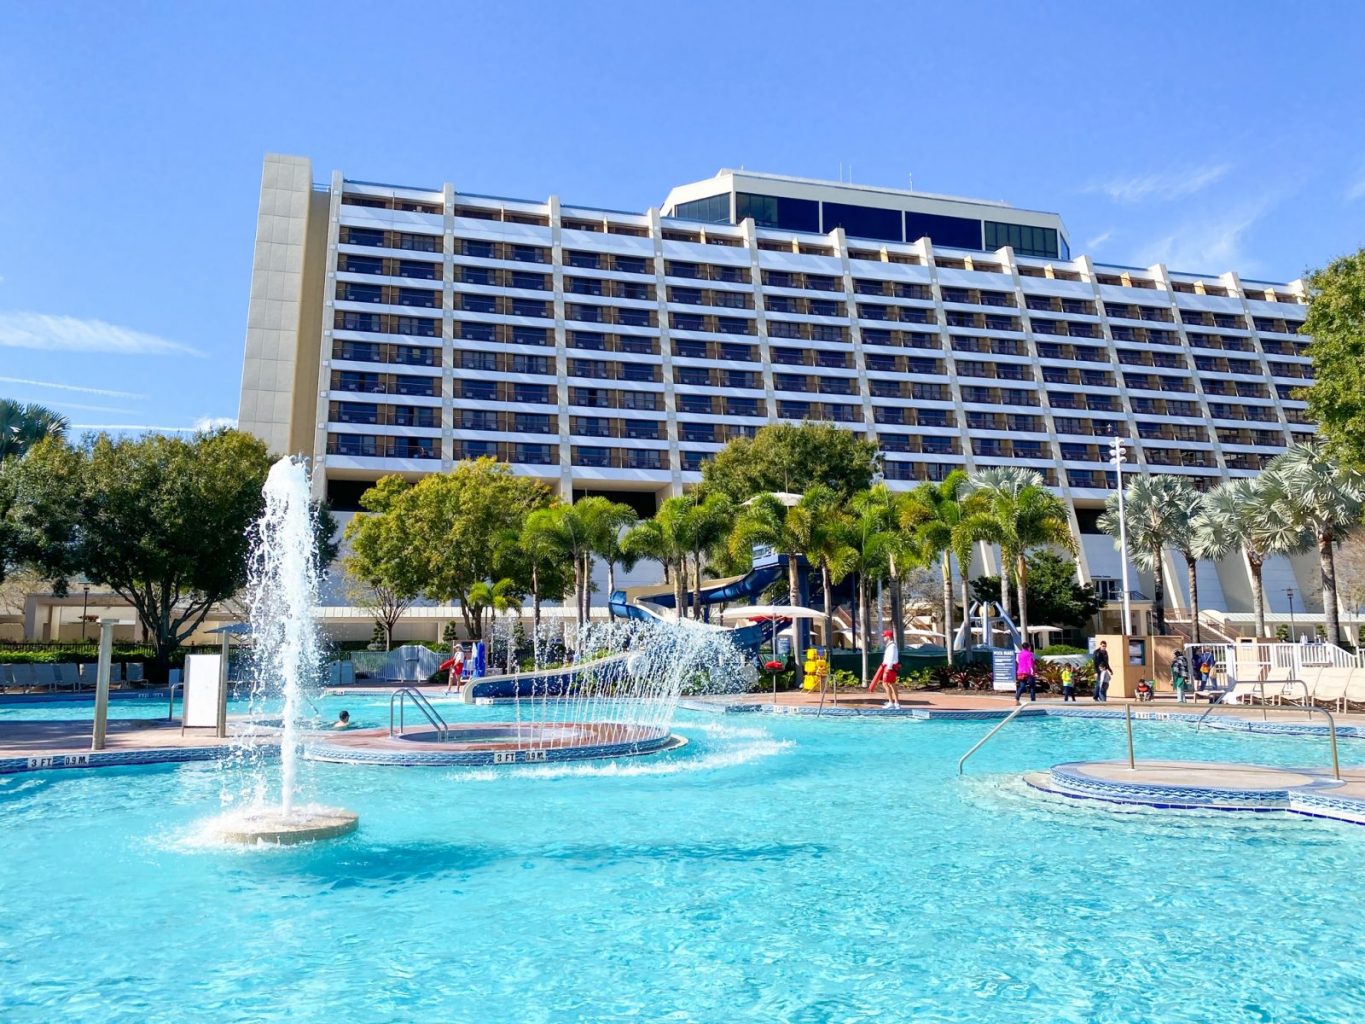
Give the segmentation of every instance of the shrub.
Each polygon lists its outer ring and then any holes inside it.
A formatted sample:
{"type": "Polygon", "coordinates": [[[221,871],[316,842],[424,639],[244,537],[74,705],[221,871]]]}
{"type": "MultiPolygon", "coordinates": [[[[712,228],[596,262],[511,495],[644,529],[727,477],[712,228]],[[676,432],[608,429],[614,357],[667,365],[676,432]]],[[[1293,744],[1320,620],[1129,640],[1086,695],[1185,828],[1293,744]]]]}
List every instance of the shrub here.
{"type": "Polygon", "coordinates": [[[986,690],[992,687],[992,672],[990,666],[978,662],[965,665],[941,666],[931,670],[934,682],[941,687],[968,691],[977,690],[986,690]]]}
{"type": "Polygon", "coordinates": [[[1089,653],[1086,649],[1065,644],[1051,644],[1036,653],[1041,657],[1071,655],[1085,655],[1089,653]]]}

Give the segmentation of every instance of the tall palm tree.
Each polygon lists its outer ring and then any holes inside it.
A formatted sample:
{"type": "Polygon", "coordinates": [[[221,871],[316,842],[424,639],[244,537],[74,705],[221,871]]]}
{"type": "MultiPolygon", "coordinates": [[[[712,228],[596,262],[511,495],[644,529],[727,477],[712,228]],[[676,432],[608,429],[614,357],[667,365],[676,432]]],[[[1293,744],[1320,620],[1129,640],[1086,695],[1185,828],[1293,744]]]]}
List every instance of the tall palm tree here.
{"type": "Polygon", "coordinates": [[[1270,482],[1264,475],[1253,478],[1236,478],[1223,482],[1206,494],[1192,522],[1193,545],[1200,557],[1218,560],[1240,549],[1249,572],[1257,638],[1268,636],[1265,618],[1265,602],[1262,572],[1265,559],[1275,551],[1273,532],[1270,528],[1270,510],[1273,504],[1270,482]]]}
{"type": "Polygon", "coordinates": [[[1199,559],[1203,557],[1195,528],[1206,497],[1186,478],[1170,475],[1170,492],[1174,506],[1169,510],[1171,522],[1170,546],[1179,551],[1186,565],[1192,627],[1192,639],[1195,644],[1200,643],[1200,611],[1198,591],[1197,568],[1199,559]]]}
{"type": "Polygon", "coordinates": [[[809,488],[790,511],[796,535],[801,541],[800,551],[809,563],[817,567],[821,577],[826,646],[832,650],[834,644],[832,586],[841,582],[853,570],[858,555],[848,541],[849,515],[838,493],[823,485],[816,485],[809,488]]]}
{"type": "Polygon", "coordinates": [[[622,547],[631,557],[656,561],[663,567],[665,581],[673,584],[674,604],[678,617],[682,618],[686,605],[686,516],[691,503],[686,497],[675,497],[664,500],[653,518],[640,521],[628,531],[622,539],[622,547]]]}
{"type": "MultiPolygon", "coordinates": [[[[906,536],[895,517],[895,505],[883,484],[874,488],[854,494],[849,503],[852,516],[847,533],[848,544],[857,553],[855,568],[859,631],[858,644],[861,654],[861,678],[864,685],[868,683],[868,655],[871,639],[868,605],[871,585],[884,579],[895,587],[893,567],[898,553],[903,547],[906,536]]],[[[893,601],[893,631],[895,626],[893,601]]]]}
{"type": "Polygon", "coordinates": [[[1002,554],[1002,570],[1001,589],[1002,597],[1008,590],[1007,576],[1012,574],[1017,588],[1018,624],[1022,637],[1027,641],[1029,624],[1027,600],[1027,552],[1036,547],[1053,546],[1075,551],[1066,505],[1046,487],[1042,475],[1035,471],[1013,467],[987,469],[968,479],[969,496],[981,502],[981,511],[972,513],[967,520],[969,532],[999,544],[1002,554]]]}
{"type": "Polygon", "coordinates": [[[733,504],[727,496],[719,493],[712,493],[700,501],[694,501],[682,515],[683,537],[693,564],[693,617],[700,621],[703,617],[702,587],[704,562],[707,555],[727,540],[734,525],[735,517],[733,504]]]}
{"type": "MultiPolygon", "coordinates": [[[[1167,547],[1176,546],[1189,527],[1188,496],[1190,492],[1187,482],[1169,475],[1138,475],[1133,477],[1125,491],[1125,524],[1132,562],[1153,575],[1153,614],[1157,634],[1165,634],[1165,587],[1164,552],[1167,547]]],[[[1117,493],[1111,494],[1099,519],[1100,528],[1118,541],[1120,534],[1117,493]]]]}
{"type": "Polygon", "coordinates": [[[21,457],[37,442],[48,436],[62,437],[69,424],[65,417],[43,406],[31,403],[26,404],[7,399],[0,399],[0,459],[11,457],[21,457]]]}
{"type": "Polygon", "coordinates": [[[527,516],[517,537],[518,546],[527,564],[532,603],[532,640],[536,663],[539,664],[539,644],[542,615],[542,600],[546,595],[547,576],[563,580],[562,572],[555,571],[564,557],[558,521],[560,502],[534,511],[527,516]]]}
{"type": "Polygon", "coordinates": [[[967,522],[970,515],[966,496],[967,476],[962,470],[955,470],[939,483],[924,482],[910,492],[901,510],[900,523],[921,550],[940,560],[943,587],[945,647],[948,664],[953,665],[953,629],[952,558],[956,556],[961,585],[964,618],[970,606],[967,580],[971,558],[971,548],[975,541],[967,522]]]}
{"type": "Polygon", "coordinates": [[[1341,641],[1334,551],[1334,547],[1351,529],[1359,524],[1365,499],[1365,476],[1330,459],[1321,444],[1302,443],[1293,445],[1274,459],[1263,474],[1270,489],[1269,525],[1273,527],[1271,537],[1278,545],[1291,550],[1305,550],[1315,546],[1319,559],[1325,627],[1328,642],[1337,644],[1341,641]]]}
{"type": "MultiPolygon", "coordinates": [[[[754,546],[763,545],[784,556],[787,561],[789,604],[798,604],[801,598],[799,558],[804,554],[808,538],[809,516],[786,504],[771,493],[756,495],[745,503],[739,512],[727,543],[731,554],[737,558],[751,558],[754,546]]],[[[797,686],[803,683],[803,660],[799,649],[795,660],[797,686]]],[[[796,628],[798,641],[804,640],[804,630],[799,624],[796,628]]]]}
{"type": "Polygon", "coordinates": [[[615,589],[615,571],[618,563],[622,563],[628,572],[637,557],[622,548],[623,534],[639,520],[637,514],[631,506],[596,496],[579,498],[574,506],[584,506],[582,513],[588,524],[591,554],[601,559],[607,566],[607,588],[608,600],[615,589]]]}

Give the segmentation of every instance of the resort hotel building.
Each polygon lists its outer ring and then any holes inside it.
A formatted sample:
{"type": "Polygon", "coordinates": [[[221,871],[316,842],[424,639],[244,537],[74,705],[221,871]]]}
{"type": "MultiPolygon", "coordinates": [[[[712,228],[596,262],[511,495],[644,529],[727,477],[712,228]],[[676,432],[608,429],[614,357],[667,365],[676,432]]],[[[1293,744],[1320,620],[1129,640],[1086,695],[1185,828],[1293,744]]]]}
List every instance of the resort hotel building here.
{"type": "MultiPolygon", "coordinates": [[[[1108,440],[1126,438],[1130,471],[1184,475],[1201,487],[1257,471],[1288,444],[1315,431],[1294,391],[1310,382],[1303,285],[1171,269],[1108,266],[1074,253],[1061,216],[982,200],[731,170],[670,190],[659,207],[641,213],[462,193],[456,186],[410,187],[315,175],[307,158],[273,155],[265,158],[254,258],[239,422],[278,452],[306,453],[316,465],[315,484],[344,513],[380,475],[438,472],[467,457],[492,456],[573,496],[601,492],[651,514],[659,500],[700,482],[702,464],[730,440],[774,422],[829,421],[877,441],[892,488],[1001,465],[1034,467],[1071,508],[1082,575],[1117,596],[1118,555],[1095,521],[1114,482],[1108,440]]],[[[1314,566],[1276,558],[1264,580],[1272,612],[1321,610],[1314,566]]],[[[1241,617],[1251,607],[1246,567],[1231,559],[1201,568],[1201,604],[1241,617]]],[[[1183,607],[1183,567],[1171,565],[1169,603],[1183,607]]]]}

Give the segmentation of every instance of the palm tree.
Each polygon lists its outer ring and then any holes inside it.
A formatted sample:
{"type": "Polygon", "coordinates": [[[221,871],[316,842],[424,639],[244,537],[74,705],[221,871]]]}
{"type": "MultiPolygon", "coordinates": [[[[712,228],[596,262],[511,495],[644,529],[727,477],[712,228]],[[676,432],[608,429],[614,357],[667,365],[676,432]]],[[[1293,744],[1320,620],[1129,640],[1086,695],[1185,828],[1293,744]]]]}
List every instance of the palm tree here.
{"type": "Polygon", "coordinates": [[[69,424],[65,417],[41,405],[20,403],[9,399],[0,399],[0,459],[11,457],[21,457],[37,442],[48,436],[62,437],[69,424]]]}
{"type": "Polygon", "coordinates": [[[1192,628],[1192,639],[1195,644],[1200,643],[1199,599],[1198,594],[1197,563],[1204,554],[1194,526],[1200,516],[1205,498],[1187,478],[1171,475],[1163,478],[1168,481],[1166,489],[1170,504],[1166,510],[1169,522],[1169,546],[1179,551],[1186,564],[1192,628]]]}
{"type": "Polygon", "coordinates": [[[562,572],[556,571],[565,557],[558,522],[560,504],[556,503],[532,512],[527,516],[518,535],[518,543],[521,553],[527,564],[527,574],[531,592],[533,617],[532,640],[536,663],[539,664],[539,644],[542,615],[542,599],[546,594],[545,585],[549,576],[560,581],[564,579],[562,572]]]}
{"type": "Polygon", "coordinates": [[[724,494],[714,493],[691,506],[683,516],[684,531],[688,549],[693,561],[693,617],[700,621],[703,617],[702,587],[704,561],[707,554],[726,541],[734,525],[735,516],[732,501],[724,494]]]}
{"type": "Polygon", "coordinates": [[[575,506],[584,506],[582,513],[588,524],[591,554],[603,560],[607,567],[607,585],[608,601],[615,588],[615,571],[617,563],[622,563],[627,572],[634,564],[636,556],[624,550],[621,543],[623,532],[638,522],[638,516],[631,506],[596,496],[580,498],[575,506]]]}
{"type": "Polygon", "coordinates": [[[494,618],[500,611],[507,611],[521,607],[521,596],[514,581],[508,578],[504,578],[495,582],[479,581],[471,585],[465,603],[466,620],[472,622],[471,639],[479,640],[484,638],[484,614],[491,612],[494,618]]]}
{"type": "MultiPolygon", "coordinates": [[[[766,493],[756,496],[745,503],[737,516],[728,541],[729,550],[735,558],[751,558],[754,546],[763,545],[786,557],[788,574],[788,603],[799,604],[801,594],[799,560],[805,549],[807,537],[804,531],[810,522],[804,513],[798,514],[795,506],[789,506],[772,494],[766,493]]],[[[797,686],[803,684],[803,659],[799,650],[795,659],[797,686]]],[[[798,639],[802,638],[801,627],[798,627],[798,639]]]]}
{"type": "Polygon", "coordinates": [[[968,575],[971,558],[971,548],[975,540],[967,521],[970,513],[964,493],[967,482],[966,473],[955,469],[940,483],[924,482],[910,493],[901,510],[900,523],[922,550],[941,560],[944,606],[944,632],[947,662],[953,664],[953,629],[952,558],[956,556],[960,578],[964,618],[970,606],[968,594],[968,575]]]}
{"type": "Polygon", "coordinates": [[[1334,547],[1351,529],[1359,524],[1365,499],[1365,476],[1354,470],[1347,469],[1329,458],[1321,444],[1301,443],[1291,446],[1273,460],[1262,476],[1267,479],[1270,501],[1268,525],[1272,526],[1271,537],[1274,545],[1289,550],[1304,550],[1315,546],[1319,559],[1326,637],[1331,644],[1341,643],[1334,547]]]}
{"type": "MultiPolygon", "coordinates": [[[[871,583],[888,579],[893,587],[899,582],[894,579],[896,556],[904,546],[905,537],[895,517],[895,506],[884,484],[872,489],[856,493],[849,502],[852,516],[847,533],[848,544],[856,554],[855,575],[856,579],[859,631],[858,644],[861,654],[861,677],[864,687],[868,681],[868,653],[871,642],[871,634],[868,608],[871,583]]],[[[895,627],[893,598],[893,632],[895,627]]]]}
{"type": "Polygon", "coordinates": [[[826,647],[832,649],[834,644],[832,586],[842,581],[855,566],[858,552],[848,543],[849,516],[838,493],[823,485],[816,485],[809,488],[790,511],[795,537],[800,539],[800,551],[811,565],[818,566],[822,589],[826,647]]]}
{"type": "MultiPolygon", "coordinates": [[[[1125,511],[1124,522],[1133,563],[1153,575],[1153,613],[1156,633],[1163,636],[1166,632],[1164,604],[1165,592],[1164,553],[1167,546],[1176,546],[1189,528],[1189,496],[1192,492],[1187,482],[1169,475],[1139,475],[1133,477],[1125,491],[1125,511]]],[[[1119,540],[1118,494],[1110,495],[1099,521],[1100,529],[1119,540]]]]}
{"type": "Polygon", "coordinates": [[[1205,495],[1192,522],[1193,545],[1199,556],[1213,560],[1219,560],[1237,550],[1242,552],[1249,572],[1257,638],[1268,636],[1265,618],[1265,604],[1262,571],[1265,559],[1275,551],[1273,532],[1269,527],[1273,499],[1269,480],[1263,475],[1255,478],[1235,478],[1220,484],[1205,495]]]}
{"type": "Polygon", "coordinates": [[[1066,507],[1059,498],[1046,488],[1042,475],[1032,470],[1010,467],[987,469],[968,479],[969,495],[981,502],[982,510],[969,515],[967,522],[969,532],[999,544],[1002,554],[1001,596],[1007,592],[1007,575],[1013,575],[1017,589],[1020,634],[1027,640],[1029,625],[1027,603],[1027,552],[1033,548],[1050,545],[1073,551],[1075,546],[1066,507]]]}

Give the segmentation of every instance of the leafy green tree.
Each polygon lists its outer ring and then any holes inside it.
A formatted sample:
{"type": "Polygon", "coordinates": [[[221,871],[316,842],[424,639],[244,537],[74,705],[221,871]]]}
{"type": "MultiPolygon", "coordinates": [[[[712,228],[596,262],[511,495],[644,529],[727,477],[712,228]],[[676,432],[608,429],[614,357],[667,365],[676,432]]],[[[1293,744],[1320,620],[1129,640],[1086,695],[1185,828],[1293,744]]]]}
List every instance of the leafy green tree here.
{"type": "Polygon", "coordinates": [[[1349,465],[1365,470],[1365,248],[1355,253],[1340,258],[1308,276],[1309,304],[1302,332],[1313,337],[1307,351],[1314,364],[1314,383],[1304,391],[1311,416],[1318,422],[1333,454],[1349,465]]]}
{"type": "Polygon", "coordinates": [[[349,581],[348,594],[354,602],[370,611],[383,628],[385,649],[391,648],[393,632],[403,613],[421,593],[424,580],[424,546],[420,538],[412,533],[410,519],[393,507],[410,487],[401,476],[392,475],[382,478],[362,495],[361,506],[365,511],[357,514],[344,531],[349,550],[341,563],[349,581]]]}
{"type": "Polygon", "coordinates": [[[978,537],[992,541],[1000,546],[1006,577],[1012,573],[1017,590],[1020,633],[1027,639],[1029,622],[1027,553],[1033,548],[1051,545],[1071,552],[1074,547],[1067,510],[1061,500],[1045,487],[1043,477],[1035,471],[1011,467],[985,470],[971,477],[968,483],[970,495],[982,503],[983,509],[970,515],[968,529],[978,537]]]}
{"type": "Polygon", "coordinates": [[[1316,550],[1319,559],[1325,629],[1328,641],[1335,644],[1341,641],[1334,549],[1350,530],[1359,525],[1365,498],[1365,474],[1344,467],[1328,455],[1323,444],[1294,444],[1273,460],[1262,476],[1269,500],[1267,525],[1271,527],[1272,546],[1282,550],[1316,550]]]}
{"type": "Polygon", "coordinates": [[[737,504],[762,493],[801,492],[813,485],[826,486],[845,498],[871,485],[878,453],[876,444],[846,429],[828,423],[804,423],[797,425],[779,423],[763,427],[751,438],[738,438],[730,442],[702,467],[704,493],[722,493],[737,504]]]}
{"type": "Polygon", "coordinates": [[[485,616],[491,614],[494,618],[498,613],[519,609],[524,595],[514,580],[505,577],[494,582],[485,580],[475,582],[469,589],[463,607],[474,624],[471,635],[481,640],[485,635],[485,616]]]}
{"type": "Polygon", "coordinates": [[[69,423],[65,417],[41,405],[20,403],[9,399],[0,399],[0,460],[22,456],[39,441],[47,437],[63,438],[69,423]]]}
{"type": "Polygon", "coordinates": [[[949,666],[953,664],[953,630],[952,557],[957,559],[964,619],[969,612],[968,581],[972,545],[980,538],[973,531],[972,513],[977,504],[968,497],[968,476],[960,470],[953,470],[939,483],[925,482],[913,490],[901,511],[901,525],[927,555],[940,560],[942,578],[946,655],[949,666]]]}
{"type": "Polygon", "coordinates": [[[422,595],[441,603],[459,603],[465,628],[472,639],[483,639],[469,600],[474,585],[506,578],[516,568],[505,546],[497,541],[510,532],[519,531],[528,514],[549,504],[550,489],[540,482],[514,475],[508,466],[490,458],[459,462],[449,473],[428,475],[393,497],[390,512],[408,518],[408,528],[421,544],[422,595]]]}
{"type": "MultiPolygon", "coordinates": [[[[1049,549],[1041,549],[1029,556],[1029,608],[1032,615],[1043,623],[1066,629],[1084,629],[1104,604],[1092,585],[1078,581],[1076,565],[1073,561],[1049,549]]],[[[971,585],[974,598],[983,601],[998,601],[1000,597],[1000,576],[973,578],[971,585]]]]}
{"type": "Polygon", "coordinates": [[[74,449],[51,436],[32,447],[20,465],[19,503],[36,564],[61,587],[69,576],[80,574],[93,584],[107,586],[135,609],[154,649],[150,678],[165,680],[171,655],[200,624],[211,607],[235,593],[245,583],[250,527],[263,510],[262,490],[271,460],[262,442],[235,429],[183,438],[152,434],[136,439],[99,436],[74,449]]]}

